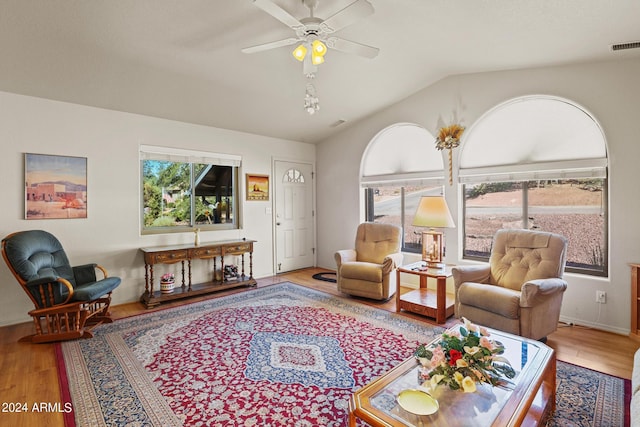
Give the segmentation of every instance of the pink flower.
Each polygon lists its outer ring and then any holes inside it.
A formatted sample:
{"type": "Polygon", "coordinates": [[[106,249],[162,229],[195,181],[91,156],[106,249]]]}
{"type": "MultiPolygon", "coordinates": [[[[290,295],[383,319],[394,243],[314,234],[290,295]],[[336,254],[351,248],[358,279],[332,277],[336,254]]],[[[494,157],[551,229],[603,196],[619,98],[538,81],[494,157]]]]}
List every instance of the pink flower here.
{"type": "Polygon", "coordinates": [[[446,360],[446,359],[444,351],[440,345],[439,345],[432,350],[433,357],[432,355],[431,361],[432,367],[435,367],[439,365],[446,360]]]}
{"type": "Polygon", "coordinates": [[[479,342],[480,346],[484,347],[490,350],[493,350],[495,347],[493,343],[490,339],[485,336],[481,336],[479,342]]]}

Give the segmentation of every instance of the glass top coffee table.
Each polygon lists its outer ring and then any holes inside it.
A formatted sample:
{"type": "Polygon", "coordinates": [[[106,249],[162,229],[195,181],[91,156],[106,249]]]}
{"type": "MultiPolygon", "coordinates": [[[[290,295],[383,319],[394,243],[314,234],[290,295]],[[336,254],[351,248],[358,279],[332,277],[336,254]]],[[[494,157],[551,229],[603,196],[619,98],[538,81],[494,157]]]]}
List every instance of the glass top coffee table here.
{"type": "MultiPolygon", "coordinates": [[[[360,419],[372,426],[459,426],[470,427],[539,425],[555,408],[556,372],[556,360],[554,350],[542,343],[495,330],[490,330],[491,338],[504,344],[506,356],[516,372],[516,376],[501,386],[493,387],[487,384],[478,384],[476,393],[468,393],[450,390],[448,386],[439,386],[430,394],[438,401],[439,409],[431,415],[415,415],[405,410],[398,404],[397,397],[402,391],[419,389],[419,363],[412,357],[408,359],[384,375],[363,387],[352,395],[350,403],[349,426],[356,426],[356,419],[360,419]]],[[[458,324],[450,330],[459,328],[458,324]]]]}

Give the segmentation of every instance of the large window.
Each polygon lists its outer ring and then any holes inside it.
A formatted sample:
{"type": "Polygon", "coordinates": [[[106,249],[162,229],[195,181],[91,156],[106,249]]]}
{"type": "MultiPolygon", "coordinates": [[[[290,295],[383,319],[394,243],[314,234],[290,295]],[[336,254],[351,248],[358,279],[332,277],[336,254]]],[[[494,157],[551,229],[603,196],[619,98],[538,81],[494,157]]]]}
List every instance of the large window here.
{"type": "Polygon", "coordinates": [[[501,228],[522,228],[553,232],[563,235],[568,239],[567,271],[606,276],[608,272],[607,167],[606,143],[600,126],[584,109],[566,100],[542,96],[532,96],[509,101],[491,110],[468,130],[460,155],[459,181],[464,184],[464,225],[463,258],[488,260],[493,234],[501,228]]]}
{"type": "Polygon", "coordinates": [[[240,164],[239,157],[233,156],[156,147],[143,146],[141,150],[142,192],[142,229],[144,234],[184,231],[197,227],[203,229],[228,229],[239,228],[238,213],[238,168],[240,164]]]}
{"type": "Polygon", "coordinates": [[[423,227],[417,227],[412,225],[419,201],[421,196],[430,195],[441,195],[443,189],[441,185],[436,187],[430,186],[393,186],[365,189],[366,205],[366,220],[373,222],[400,225],[403,229],[403,240],[402,251],[420,253],[422,249],[422,235],[423,227]]]}
{"type": "Polygon", "coordinates": [[[408,252],[421,252],[421,228],[415,227],[412,224],[420,197],[424,195],[443,195],[444,176],[442,154],[435,148],[434,137],[425,129],[414,124],[400,123],[386,128],[373,138],[364,154],[362,164],[361,184],[364,189],[365,211],[365,220],[374,222],[395,224],[403,228],[403,243],[402,250],[408,252]]]}
{"type": "Polygon", "coordinates": [[[569,239],[567,258],[567,271],[603,275],[607,272],[606,235],[606,181],[602,179],[572,179],[513,182],[500,182],[469,185],[465,186],[465,230],[464,257],[472,259],[488,259],[491,249],[492,238],[497,230],[505,228],[520,228],[540,230],[561,234],[569,239]]]}

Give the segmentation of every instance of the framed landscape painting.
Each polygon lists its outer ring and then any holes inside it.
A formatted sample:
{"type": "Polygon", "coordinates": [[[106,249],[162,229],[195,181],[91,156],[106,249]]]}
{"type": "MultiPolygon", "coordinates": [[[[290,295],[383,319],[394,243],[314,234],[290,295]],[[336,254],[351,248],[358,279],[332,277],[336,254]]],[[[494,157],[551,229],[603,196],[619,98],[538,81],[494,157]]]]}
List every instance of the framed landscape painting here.
{"type": "Polygon", "coordinates": [[[25,218],[29,220],[34,219],[56,219],[87,218],[87,158],[25,153],[25,218]]]}
{"type": "Polygon", "coordinates": [[[246,174],[247,188],[247,192],[246,199],[249,201],[269,201],[269,175],[264,175],[246,174]]]}

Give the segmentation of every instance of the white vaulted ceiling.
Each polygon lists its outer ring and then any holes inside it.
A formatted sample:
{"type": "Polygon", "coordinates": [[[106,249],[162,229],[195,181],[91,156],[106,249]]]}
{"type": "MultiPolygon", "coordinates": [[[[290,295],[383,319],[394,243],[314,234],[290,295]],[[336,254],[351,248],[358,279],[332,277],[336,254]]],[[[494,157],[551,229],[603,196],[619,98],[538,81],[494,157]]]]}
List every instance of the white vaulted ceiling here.
{"type": "MultiPolygon", "coordinates": [[[[640,56],[640,49],[612,52],[610,44],[640,40],[640,2],[636,0],[370,0],[377,11],[338,32],[341,37],[381,48],[377,58],[367,59],[330,50],[315,80],[321,111],[310,117],[302,108],[306,83],[301,64],[291,56],[292,46],[251,54],[242,53],[241,48],[289,37],[291,30],[246,0],[0,0],[0,90],[300,141],[316,143],[353,122],[386,107],[447,76],[466,73],[547,66],[640,56]],[[342,119],[346,124],[335,126],[342,119]]],[[[320,0],[315,16],[326,18],[349,4],[354,0],[320,0]]],[[[308,10],[300,0],[273,0],[298,19],[308,16],[308,10]]]]}

